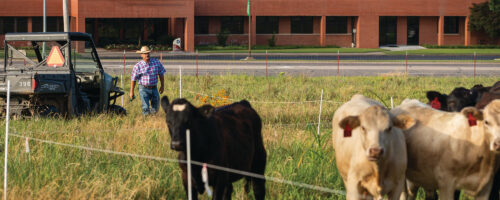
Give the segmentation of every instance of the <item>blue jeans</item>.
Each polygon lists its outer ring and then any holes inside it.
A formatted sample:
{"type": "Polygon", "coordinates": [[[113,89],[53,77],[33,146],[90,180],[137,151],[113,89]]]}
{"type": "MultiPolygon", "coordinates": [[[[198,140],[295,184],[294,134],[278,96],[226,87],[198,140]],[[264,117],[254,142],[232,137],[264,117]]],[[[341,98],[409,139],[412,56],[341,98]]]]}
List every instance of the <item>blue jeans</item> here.
{"type": "Polygon", "coordinates": [[[143,115],[154,114],[158,111],[159,107],[159,99],[160,99],[158,91],[156,87],[152,88],[147,88],[141,85],[139,85],[139,92],[142,104],[142,111],[143,115]],[[151,104],[151,109],[150,106],[150,102],[151,104]]]}

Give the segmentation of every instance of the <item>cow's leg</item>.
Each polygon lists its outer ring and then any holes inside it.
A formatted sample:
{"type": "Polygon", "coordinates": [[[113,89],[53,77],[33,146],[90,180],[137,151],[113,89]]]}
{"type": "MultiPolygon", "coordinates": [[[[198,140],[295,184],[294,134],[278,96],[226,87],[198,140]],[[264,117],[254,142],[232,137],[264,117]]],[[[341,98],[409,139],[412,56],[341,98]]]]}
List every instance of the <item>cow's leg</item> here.
{"type": "Polygon", "coordinates": [[[226,185],[224,192],[224,194],[223,199],[226,200],[230,200],[232,195],[233,190],[233,186],[232,183],[228,183],[230,184],[226,185]]]}
{"type": "Polygon", "coordinates": [[[453,182],[449,182],[445,183],[439,184],[439,199],[453,199],[454,197],[455,187],[454,189],[454,184],[451,183],[453,182]]]}
{"type": "Polygon", "coordinates": [[[225,184],[218,184],[213,187],[214,188],[213,197],[212,195],[212,200],[222,200],[224,198],[225,188],[225,184]]]}
{"type": "MultiPolygon", "coordinates": [[[[187,173],[183,172],[182,174],[182,178],[184,189],[185,189],[186,197],[188,197],[188,188],[187,173]]],[[[191,187],[192,191],[191,190],[192,198],[193,200],[197,200],[198,198],[198,192],[196,188],[192,185],[191,187]]]]}
{"type": "MultiPolygon", "coordinates": [[[[490,193],[491,195],[494,180],[490,180],[476,196],[475,199],[478,200],[484,200],[493,199],[491,198],[490,197],[490,193]]],[[[498,193],[498,189],[496,192],[498,193]]]]}
{"type": "MultiPolygon", "coordinates": [[[[252,164],[252,172],[256,173],[257,174],[264,175],[266,164],[266,158],[267,156],[265,150],[263,146],[257,146],[256,149],[255,155],[252,164]]],[[[256,200],[264,200],[266,191],[265,190],[265,179],[255,178],[250,178],[251,181],[254,194],[256,200]]]]}
{"type": "Polygon", "coordinates": [[[356,177],[355,173],[350,172],[348,175],[346,186],[346,199],[349,200],[355,200],[368,198],[362,194],[362,188],[361,188],[358,180],[360,180],[356,177]]]}
{"type": "Polygon", "coordinates": [[[493,185],[490,194],[490,200],[500,200],[499,192],[500,188],[500,171],[496,171],[498,172],[496,173],[493,181],[493,185]]]}
{"type": "Polygon", "coordinates": [[[436,200],[438,196],[438,195],[436,191],[437,190],[429,189],[424,189],[425,196],[425,200],[436,200]]]}
{"type": "Polygon", "coordinates": [[[459,200],[461,191],[459,190],[455,190],[454,195],[454,200],[459,200]]]}
{"type": "Polygon", "coordinates": [[[397,183],[396,184],[393,190],[389,192],[388,197],[391,200],[396,200],[400,199],[401,196],[403,192],[405,185],[405,179],[403,178],[397,183]]]}
{"type": "Polygon", "coordinates": [[[415,200],[417,195],[418,189],[419,187],[412,182],[408,180],[406,181],[407,189],[407,194],[408,198],[406,199],[411,200],[415,200]]]}
{"type": "Polygon", "coordinates": [[[253,178],[252,181],[252,186],[254,194],[256,200],[264,200],[265,198],[265,180],[263,179],[253,178]]]}

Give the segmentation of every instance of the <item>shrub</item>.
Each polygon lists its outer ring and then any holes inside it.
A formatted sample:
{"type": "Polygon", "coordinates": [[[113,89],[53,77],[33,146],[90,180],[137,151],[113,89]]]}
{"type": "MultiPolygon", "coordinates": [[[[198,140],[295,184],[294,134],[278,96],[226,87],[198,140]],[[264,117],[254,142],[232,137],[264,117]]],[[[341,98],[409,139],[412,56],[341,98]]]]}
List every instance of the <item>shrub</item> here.
{"type": "Polygon", "coordinates": [[[275,47],[276,45],[276,38],[275,33],[273,33],[271,38],[269,39],[268,40],[268,45],[271,47],[275,47]]]}
{"type": "Polygon", "coordinates": [[[226,43],[230,33],[229,30],[226,29],[220,32],[216,35],[217,39],[218,45],[222,46],[226,46],[226,43]]]}

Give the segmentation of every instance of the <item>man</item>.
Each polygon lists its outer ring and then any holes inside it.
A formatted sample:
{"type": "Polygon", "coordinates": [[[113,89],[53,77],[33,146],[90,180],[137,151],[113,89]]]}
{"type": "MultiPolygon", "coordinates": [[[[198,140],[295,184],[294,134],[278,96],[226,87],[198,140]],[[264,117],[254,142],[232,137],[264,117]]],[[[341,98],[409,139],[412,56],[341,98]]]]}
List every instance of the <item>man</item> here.
{"type": "Polygon", "coordinates": [[[139,92],[142,103],[142,111],[143,115],[153,114],[157,112],[159,108],[159,94],[162,94],[164,90],[164,76],[165,70],[162,64],[158,60],[154,58],[150,58],[150,49],[146,46],[142,46],[140,50],[135,52],[141,54],[142,60],[137,63],[132,70],[131,79],[130,98],[134,100],[134,91],[137,80],[139,84],[139,92]],[[160,81],[160,85],[159,92],[157,89],[158,77],[160,81]],[[151,102],[151,108],[149,107],[151,102]]]}

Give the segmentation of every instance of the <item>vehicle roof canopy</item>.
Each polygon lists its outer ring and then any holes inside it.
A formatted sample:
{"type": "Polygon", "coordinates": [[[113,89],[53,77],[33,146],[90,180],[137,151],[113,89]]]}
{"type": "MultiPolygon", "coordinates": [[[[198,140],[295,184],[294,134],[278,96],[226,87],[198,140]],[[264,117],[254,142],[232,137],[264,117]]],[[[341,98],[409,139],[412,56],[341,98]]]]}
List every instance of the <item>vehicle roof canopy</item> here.
{"type": "Polygon", "coordinates": [[[31,33],[6,33],[5,36],[5,41],[64,41],[68,40],[68,38],[72,40],[90,40],[91,38],[90,34],[86,33],[76,32],[33,32],[31,33]]]}

